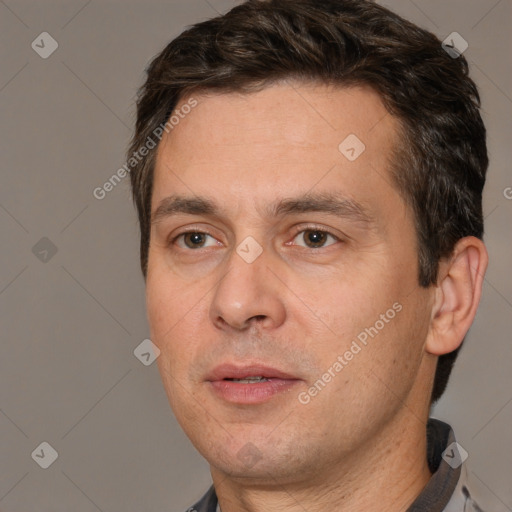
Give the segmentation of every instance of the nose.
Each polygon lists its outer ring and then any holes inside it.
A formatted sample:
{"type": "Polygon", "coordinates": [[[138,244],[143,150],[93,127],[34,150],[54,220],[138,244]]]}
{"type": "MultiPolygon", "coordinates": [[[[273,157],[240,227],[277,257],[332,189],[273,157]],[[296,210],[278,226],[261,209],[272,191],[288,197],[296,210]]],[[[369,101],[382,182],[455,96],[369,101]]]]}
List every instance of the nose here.
{"type": "Polygon", "coordinates": [[[216,327],[225,330],[230,328],[239,331],[248,329],[254,324],[259,324],[259,328],[271,329],[279,327],[284,321],[286,314],[285,303],[286,289],[282,281],[277,277],[278,273],[275,259],[273,266],[271,256],[264,250],[255,261],[249,263],[245,260],[234,250],[227,261],[227,269],[215,288],[210,308],[210,319],[216,327]]]}

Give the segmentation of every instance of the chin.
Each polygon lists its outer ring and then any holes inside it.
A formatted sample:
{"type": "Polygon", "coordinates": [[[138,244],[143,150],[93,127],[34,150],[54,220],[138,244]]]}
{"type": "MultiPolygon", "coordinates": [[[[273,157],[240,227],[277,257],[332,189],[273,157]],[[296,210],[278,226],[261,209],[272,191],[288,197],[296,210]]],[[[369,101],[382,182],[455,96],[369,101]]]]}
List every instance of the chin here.
{"type": "Polygon", "coordinates": [[[277,478],[282,482],[288,478],[292,481],[297,481],[297,475],[304,475],[304,467],[308,466],[307,461],[298,457],[298,453],[304,454],[304,450],[297,450],[297,444],[288,439],[285,444],[269,437],[268,433],[260,437],[253,436],[251,441],[251,436],[230,437],[226,444],[222,444],[219,438],[210,442],[208,447],[195,445],[213,469],[233,478],[248,479],[253,480],[255,484],[274,484],[277,478]]]}

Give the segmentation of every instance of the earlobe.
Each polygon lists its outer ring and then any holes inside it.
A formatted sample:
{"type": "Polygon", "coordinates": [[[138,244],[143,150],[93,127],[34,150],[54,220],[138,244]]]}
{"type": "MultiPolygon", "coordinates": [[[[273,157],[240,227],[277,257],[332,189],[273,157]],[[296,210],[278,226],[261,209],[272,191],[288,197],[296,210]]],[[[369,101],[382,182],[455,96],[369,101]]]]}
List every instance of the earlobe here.
{"type": "Polygon", "coordinates": [[[435,291],[435,297],[432,312],[431,323],[426,345],[426,351],[434,355],[442,355],[456,350],[461,344],[475,317],[480,299],[484,277],[488,262],[488,255],[484,243],[476,237],[465,237],[458,241],[451,256],[440,263],[439,276],[435,291]]]}

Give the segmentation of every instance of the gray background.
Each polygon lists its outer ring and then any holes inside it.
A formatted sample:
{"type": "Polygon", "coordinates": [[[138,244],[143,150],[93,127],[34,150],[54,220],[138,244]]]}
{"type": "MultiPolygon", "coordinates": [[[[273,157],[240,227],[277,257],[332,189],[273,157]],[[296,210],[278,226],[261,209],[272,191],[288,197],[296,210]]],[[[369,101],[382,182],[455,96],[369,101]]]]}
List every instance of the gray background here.
{"type": "MultiPolygon", "coordinates": [[[[3,241],[0,251],[0,299],[2,340],[0,362],[0,509],[7,512],[64,511],[178,511],[192,504],[210,485],[209,469],[179,428],[170,410],[155,364],[145,367],[132,352],[149,335],[145,316],[143,283],[138,264],[138,230],[126,179],[101,201],[92,195],[125,161],[124,154],[134,120],[134,95],[149,59],[188,25],[213,16],[236,4],[227,0],[147,1],[46,1],[0,0],[0,64],[1,154],[0,225],[3,241]],[[45,440],[58,452],[58,459],[47,469],[42,469],[30,454],[45,440]],[[45,60],[30,45],[45,30],[58,42],[58,49],[45,60]]],[[[434,415],[450,422],[467,453],[475,485],[493,512],[512,510],[512,440],[512,347],[509,342],[512,323],[511,235],[512,201],[506,198],[507,187],[512,187],[511,163],[511,0],[437,1],[395,0],[382,3],[444,38],[457,30],[470,44],[465,53],[483,96],[483,110],[489,133],[490,169],[485,195],[486,239],[491,259],[479,312],[448,388],[434,415]]]]}

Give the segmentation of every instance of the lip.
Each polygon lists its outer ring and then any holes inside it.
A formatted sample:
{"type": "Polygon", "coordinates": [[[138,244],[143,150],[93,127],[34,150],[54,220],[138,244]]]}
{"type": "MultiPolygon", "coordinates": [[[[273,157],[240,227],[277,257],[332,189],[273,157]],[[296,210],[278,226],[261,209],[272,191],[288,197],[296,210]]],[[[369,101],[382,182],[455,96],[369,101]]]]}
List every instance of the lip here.
{"type": "Polygon", "coordinates": [[[258,404],[266,402],[270,400],[274,397],[288,391],[302,380],[298,378],[278,369],[263,365],[248,365],[240,366],[229,364],[223,364],[216,367],[208,376],[206,380],[215,394],[225,401],[235,404],[258,404]],[[266,382],[248,383],[240,383],[224,379],[241,379],[258,376],[268,379],[266,382]]]}
{"type": "Polygon", "coordinates": [[[271,378],[285,380],[298,380],[298,378],[283,371],[268,366],[256,364],[246,365],[221,364],[213,369],[213,371],[207,376],[206,380],[211,381],[220,381],[228,378],[237,379],[242,379],[248,377],[261,376],[265,378],[271,378]]]}

